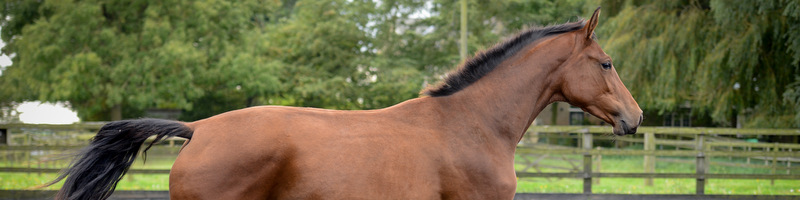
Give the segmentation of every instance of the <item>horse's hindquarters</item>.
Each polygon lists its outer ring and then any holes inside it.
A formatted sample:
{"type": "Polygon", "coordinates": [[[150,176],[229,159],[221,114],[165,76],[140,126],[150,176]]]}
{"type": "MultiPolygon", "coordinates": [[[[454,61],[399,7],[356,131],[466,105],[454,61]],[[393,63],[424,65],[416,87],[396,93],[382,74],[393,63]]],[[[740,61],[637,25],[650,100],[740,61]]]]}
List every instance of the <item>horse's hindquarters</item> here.
{"type": "Polygon", "coordinates": [[[273,185],[277,183],[278,175],[285,160],[291,153],[280,140],[265,133],[263,129],[247,121],[214,122],[220,118],[210,120],[202,122],[214,126],[197,126],[193,138],[184,146],[174,164],[170,173],[170,193],[171,199],[266,199],[273,185]]]}

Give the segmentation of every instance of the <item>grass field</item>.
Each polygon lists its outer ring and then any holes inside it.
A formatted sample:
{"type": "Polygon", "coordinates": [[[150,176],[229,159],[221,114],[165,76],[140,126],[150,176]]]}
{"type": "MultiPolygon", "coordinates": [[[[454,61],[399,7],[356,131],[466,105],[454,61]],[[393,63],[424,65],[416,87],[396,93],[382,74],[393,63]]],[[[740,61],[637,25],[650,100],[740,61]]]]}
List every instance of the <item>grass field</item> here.
{"type": "MultiPolygon", "coordinates": [[[[654,186],[644,186],[644,179],[622,178],[601,178],[598,183],[593,184],[593,193],[636,194],[694,194],[695,184],[693,179],[654,179],[654,186]]],[[[768,180],[750,180],[742,179],[732,180],[710,179],[706,185],[706,194],[753,194],[776,195],[800,195],[800,180],[775,180],[774,185],[768,180]]],[[[521,178],[518,182],[517,192],[524,193],[582,193],[582,179],[534,178],[521,178]]],[[[55,178],[56,174],[52,173],[16,173],[0,172],[0,189],[6,190],[13,189],[30,189],[55,178]]],[[[128,174],[118,185],[117,190],[168,190],[168,174],[158,175],[128,174]]],[[[643,172],[643,159],[639,157],[605,156],[602,160],[602,172],[643,172]]],[[[161,148],[155,148],[149,155],[144,165],[139,158],[132,168],[163,169],[169,169],[176,156],[174,147],[169,149],[161,148]]],[[[667,172],[678,173],[692,173],[695,169],[693,164],[685,164],[666,162],[657,162],[656,172],[663,173],[667,172]]],[[[708,173],[770,173],[769,169],[757,169],[717,166],[711,166],[708,173]]],[[[7,158],[0,161],[0,167],[20,167],[35,166],[39,163],[21,162],[10,162],[7,158]]],[[[559,159],[542,159],[541,164],[569,167],[572,165],[559,159]]],[[[542,169],[546,172],[567,172],[563,170],[542,169]]],[[[46,189],[56,190],[61,186],[57,184],[46,189]]],[[[566,158],[577,159],[581,156],[566,156],[566,158]]],[[[521,170],[525,166],[518,164],[516,169],[521,170]]],[[[52,165],[64,165],[63,161],[52,165]]]]}

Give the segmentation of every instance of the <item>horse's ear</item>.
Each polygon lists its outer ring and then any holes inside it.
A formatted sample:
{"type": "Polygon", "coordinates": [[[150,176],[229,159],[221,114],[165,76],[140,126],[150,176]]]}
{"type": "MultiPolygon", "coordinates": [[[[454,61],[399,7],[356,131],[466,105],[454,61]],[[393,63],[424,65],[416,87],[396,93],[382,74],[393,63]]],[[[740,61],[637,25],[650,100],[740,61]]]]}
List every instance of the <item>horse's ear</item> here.
{"type": "Polygon", "coordinates": [[[586,30],[586,39],[591,41],[593,33],[598,23],[600,11],[600,7],[598,7],[594,12],[591,18],[590,19],[586,24],[584,29],[586,30]]]}

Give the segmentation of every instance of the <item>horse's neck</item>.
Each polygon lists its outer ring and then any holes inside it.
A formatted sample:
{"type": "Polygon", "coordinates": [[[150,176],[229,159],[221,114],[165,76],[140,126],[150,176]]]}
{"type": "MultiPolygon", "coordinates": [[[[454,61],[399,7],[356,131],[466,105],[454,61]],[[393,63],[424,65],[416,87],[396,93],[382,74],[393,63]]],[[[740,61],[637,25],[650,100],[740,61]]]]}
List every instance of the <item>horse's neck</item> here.
{"type": "MultiPolygon", "coordinates": [[[[520,65],[528,65],[532,63],[518,62],[535,55],[515,56],[504,62],[494,70],[476,82],[460,91],[446,97],[436,97],[441,101],[446,102],[441,105],[448,105],[448,112],[457,112],[456,119],[475,123],[479,123],[490,130],[487,134],[495,134],[496,138],[500,138],[508,145],[515,147],[535,117],[550,103],[554,92],[550,87],[550,81],[548,80],[549,66],[532,66],[524,67],[520,65]]],[[[540,64],[535,63],[532,65],[547,65],[547,62],[540,64]]]]}

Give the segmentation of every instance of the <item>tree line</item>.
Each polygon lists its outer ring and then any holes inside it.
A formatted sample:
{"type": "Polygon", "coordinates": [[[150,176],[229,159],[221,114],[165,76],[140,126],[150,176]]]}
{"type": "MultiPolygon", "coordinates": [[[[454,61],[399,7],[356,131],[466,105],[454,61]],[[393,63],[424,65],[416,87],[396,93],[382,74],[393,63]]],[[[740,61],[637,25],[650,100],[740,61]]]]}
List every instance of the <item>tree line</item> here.
{"type": "MultiPolygon", "coordinates": [[[[258,105],[284,105],[344,109],[372,109],[386,107],[417,96],[426,85],[435,83],[460,62],[458,51],[460,5],[458,0],[407,0],[381,1],[359,0],[305,0],[234,1],[212,0],[184,1],[74,1],[8,0],[2,3],[0,23],[5,55],[12,55],[13,64],[2,71],[0,78],[0,106],[12,106],[16,102],[32,100],[49,101],[67,101],[83,120],[105,120],[140,117],[147,108],[183,109],[182,120],[196,120],[229,110],[258,105]]],[[[523,28],[575,21],[587,16],[597,6],[602,5],[601,24],[597,31],[600,43],[612,58],[620,75],[643,109],[669,112],[688,103],[694,112],[711,116],[719,125],[729,125],[731,118],[746,117],[752,126],[775,127],[800,127],[800,80],[798,62],[800,58],[800,6],[797,1],[726,1],[548,0],[512,0],[490,1],[468,0],[468,54],[490,47],[523,28]]]]}

